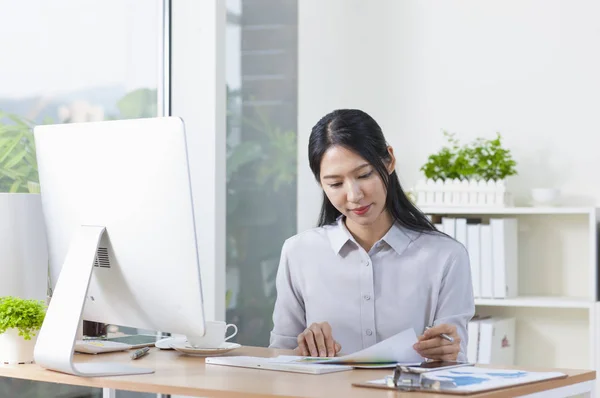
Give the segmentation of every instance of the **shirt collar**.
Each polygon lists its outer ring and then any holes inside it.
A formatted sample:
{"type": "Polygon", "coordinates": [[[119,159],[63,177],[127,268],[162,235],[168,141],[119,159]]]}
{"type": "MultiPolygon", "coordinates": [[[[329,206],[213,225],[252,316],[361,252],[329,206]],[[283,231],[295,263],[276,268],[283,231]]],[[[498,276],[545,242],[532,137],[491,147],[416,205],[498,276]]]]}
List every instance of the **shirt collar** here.
{"type": "Polygon", "coordinates": [[[384,236],[381,240],[390,246],[397,254],[401,254],[409,245],[416,237],[416,233],[403,227],[397,222],[395,222],[390,229],[384,236]]]}
{"type": "Polygon", "coordinates": [[[356,242],[352,236],[345,225],[343,216],[339,216],[336,221],[336,223],[329,228],[328,234],[332,248],[337,255],[340,251],[348,241],[356,242]]]}
{"type": "MultiPolygon", "coordinates": [[[[390,246],[397,254],[401,254],[416,237],[417,233],[409,230],[401,226],[396,221],[381,240],[390,246]]],[[[339,254],[342,248],[350,241],[359,246],[345,225],[343,216],[339,216],[335,224],[330,227],[328,231],[331,246],[335,253],[339,254]]]]}

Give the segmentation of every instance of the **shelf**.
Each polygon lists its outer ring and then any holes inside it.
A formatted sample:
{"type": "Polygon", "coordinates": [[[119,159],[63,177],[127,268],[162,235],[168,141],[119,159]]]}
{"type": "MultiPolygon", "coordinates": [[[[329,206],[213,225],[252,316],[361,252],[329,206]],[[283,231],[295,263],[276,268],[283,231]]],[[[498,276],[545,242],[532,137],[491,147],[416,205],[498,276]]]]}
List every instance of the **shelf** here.
{"type": "Polygon", "coordinates": [[[478,306],[516,307],[549,308],[570,308],[587,309],[592,308],[595,302],[591,300],[580,298],[562,297],[533,296],[529,297],[520,297],[508,299],[488,299],[476,298],[474,303],[478,306]]]}
{"type": "Polygon", "coordinates": [[[426,214],[470,214],[489,215],[493,214],[512,215],[516,215],[520,214],[527,215],[543,214],[552,215],[560,215],[579,214],[584,215],[595,214],[596,209],[593,207],[511,207],[465,207],[437,206],[423,206],[419,209],[426,214]]]}

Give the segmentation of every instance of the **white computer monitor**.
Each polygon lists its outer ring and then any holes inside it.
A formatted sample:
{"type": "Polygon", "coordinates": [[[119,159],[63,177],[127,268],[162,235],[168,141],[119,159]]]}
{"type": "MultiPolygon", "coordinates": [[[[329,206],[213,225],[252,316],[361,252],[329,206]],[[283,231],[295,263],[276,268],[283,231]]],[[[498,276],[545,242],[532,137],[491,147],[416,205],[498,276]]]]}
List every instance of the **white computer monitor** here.
{"type": "Polygon", "coordinates": [[[34,131],[41,190],[42,206],[46,226],[53,295],[34,350],[35,361],[44,368],[82,376],[100,376],[149,373],[152,369],[108,363],[78,364],[72,360],[77,331],[82,319],[105,323],[181,334],[191,337],[204,335],[204,316],[196,229],[186,145],[186,134],[182,120],[175,117],[38,126],[34,131]]]}

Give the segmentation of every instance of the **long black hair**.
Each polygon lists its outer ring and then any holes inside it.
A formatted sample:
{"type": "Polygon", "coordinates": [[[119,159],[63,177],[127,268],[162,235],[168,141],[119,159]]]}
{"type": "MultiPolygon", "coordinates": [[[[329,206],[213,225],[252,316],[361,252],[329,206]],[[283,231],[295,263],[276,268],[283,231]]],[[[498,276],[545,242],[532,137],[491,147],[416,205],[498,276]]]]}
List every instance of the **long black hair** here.
{"type": "MultiPolygon", "coordinates": [[[[436,231],[435,227],[423,213],[413,205],[404,192],[402,188],[395,170],[390,175],[385,164],[391,160],[386,141],[381,128],[371,116],[361,110],[351,109],[340,109],[332,112],[323,117],[313,128],[309,140],[309,161],[310,167],[316,179],[320,183],[320,168],[322,159],[326,151],[333,146],[343,147],[358,154],[374,167],[381,177],[387,190],[386,208],[394,220],[403,226],[413,231],[422,232],[436,231]]],[[[341,214],[333,205],[323,191],[323,202],[319,218],[318,225],[322,226],[334,223],[341,214]]]]}

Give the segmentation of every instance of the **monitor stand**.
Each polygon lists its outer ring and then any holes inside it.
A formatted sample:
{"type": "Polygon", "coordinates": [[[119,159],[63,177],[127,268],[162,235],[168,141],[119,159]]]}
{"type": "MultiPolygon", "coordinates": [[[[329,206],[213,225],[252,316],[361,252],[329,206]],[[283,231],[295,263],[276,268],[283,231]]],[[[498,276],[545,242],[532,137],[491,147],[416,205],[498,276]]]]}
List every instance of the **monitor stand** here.
{"type": "Polygon", "coordinates": [[[74,348],[95,260],[96,255],[101,238],[105,231],[105,226],[82,226],[77,229],[67,254],[49,306],[34,349],[34,359],[37,364],[46,369],[79,376],[91,377],[142,374],[153,373],[154,369],[137,367],[115,362],[73,363],[74,348]]]}

